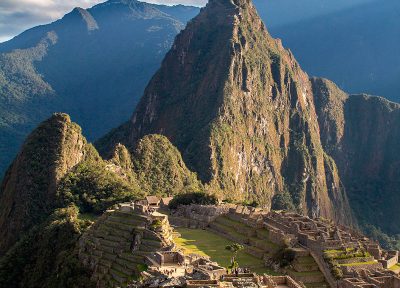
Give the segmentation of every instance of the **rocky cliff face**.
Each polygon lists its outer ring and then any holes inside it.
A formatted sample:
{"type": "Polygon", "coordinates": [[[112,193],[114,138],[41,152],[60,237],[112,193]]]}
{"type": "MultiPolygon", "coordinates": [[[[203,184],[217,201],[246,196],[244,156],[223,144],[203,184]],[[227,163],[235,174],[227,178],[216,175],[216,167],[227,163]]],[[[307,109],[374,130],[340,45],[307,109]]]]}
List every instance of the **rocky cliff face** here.
{"type": "Polygon", "coordinates": [[[25,142],[22,149],[7,172],[1,187],[0,196],[0,255],[4,253],[21,235],[35,224],[37,224],[52,212],[56,195],[56,187],[61,178],[73,167],[85,157],[86,140],[81,134],[80,127],[73,123],[67,114],[56,114],[40,125],[28,138],[25,142]]]}
{"type": "Polygon", "coordinates": [[[351,206],[362,224],[372,224],[391,234],[400,234],[400,220],[398,212],[398,203],[400,203],[400,189],[398,183],[400,175],[400,157],[398,150],[400,143],[400,133],[398,128],[400,124],[400,105],[379,97],[375,97],[364,95],[348,95],[339,89],[330,81],[316,78],[312,80],[319,123],[322,133],[323,144],[326,150],[335,160],[337,164],[350,201],[351,206]]]}
{"type": "Polygon", "coordinates": [[[340,183],[335,163],[323,149],[314,104],[313,90],[307,74],[303,72],[291,53],[283,48],[280,41],[271,38],[251,2],[246,0],[212,0],[176,39],[173,47],[164,60],[162,66],[150,82],[130,122],[113,132],[107,139],[117,139],[134,148],[142,136],[153,133],[163,134],[179,149],[188,166],[198,173],[201,179],[224,196],[238,200],[255,200],[267,207],[274,203],[274,195],[284,196],[287,206],[293,206],[310,215],[328,217],[344,222],[351,219],[347,200],[340,183]],[[335,208],[340,208],[341,212],[337,214],[335,208]]]}

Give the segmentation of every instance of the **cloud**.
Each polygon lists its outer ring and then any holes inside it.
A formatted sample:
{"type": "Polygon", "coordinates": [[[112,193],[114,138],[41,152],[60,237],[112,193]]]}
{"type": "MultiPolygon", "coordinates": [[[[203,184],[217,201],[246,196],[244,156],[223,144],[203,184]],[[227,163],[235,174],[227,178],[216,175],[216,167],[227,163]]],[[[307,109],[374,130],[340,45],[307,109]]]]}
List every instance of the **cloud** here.
{"type": "MultiPolygon", "coordinates": [[[[35,26],[52,22],[60,18],[64,15],[69,12],[75,7],[89,8],[94,5],[106,1],[104,0],[0,0],[0,43],[10,39],[15,36],[24,31],[35,26]]],[[[148,2],[159,4],[164,4],[168,5],[181,4],[201,6],[205,5],[207,0],[149,0],[148,2]]]]}
{"type": "Polygon", "coordinates": [[[75,7],[80,7],[87,8],[104,1],[105,0],[23,0],[0,0],[0,42],[3,42],[32,27],[42,24],[49,23],[58,19],[70,11],[75,7]]]}

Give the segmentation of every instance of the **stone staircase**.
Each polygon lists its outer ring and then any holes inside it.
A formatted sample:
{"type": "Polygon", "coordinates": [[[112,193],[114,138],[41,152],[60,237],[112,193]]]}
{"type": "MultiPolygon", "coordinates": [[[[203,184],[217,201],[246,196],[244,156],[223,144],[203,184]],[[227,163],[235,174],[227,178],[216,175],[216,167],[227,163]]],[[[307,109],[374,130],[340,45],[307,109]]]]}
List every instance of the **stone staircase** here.
{"type": "Polygon", "coordinates": [[[302,248],[293,249],[295,252],[295,258],[291,264],[291,268],[286,269],[287,274],[297,281],[301,282],[305,284],[307,288],[322,288],[329,287],[328,283],[326,283],[325,278],[323,274],[319,269],[318,265],[314,259],[310,254],[308,250],[302,248]]]}

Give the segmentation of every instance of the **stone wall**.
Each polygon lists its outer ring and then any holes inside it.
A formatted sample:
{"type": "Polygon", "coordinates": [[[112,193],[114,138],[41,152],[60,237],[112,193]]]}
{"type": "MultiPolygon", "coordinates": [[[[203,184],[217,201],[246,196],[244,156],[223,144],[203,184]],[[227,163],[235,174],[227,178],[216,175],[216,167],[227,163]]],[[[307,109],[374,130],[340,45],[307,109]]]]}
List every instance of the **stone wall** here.
{"type": "Polygon", "coordinates": [[[338,288],[357,288],[361,287],[366,288],[400,288],[400,278],[392,275],[376,276],[363,273],[361,274],[365,274],[361,277],[348,278],[343,280],[338,283],[338,288]]]}
{"type": "Polygon", "coordinates": [[[289,276],[274,276],[264,275],[262,281],[263,279],[263,284],[266,285],[267,288],[284,287],[295,288],[303,288],[302,286],[297,283],[289,276]]]}
{"type": "Polygon", "coordinates": [[[384,268],[389,268],[398,263],[399,259],[399,252],[397,251],[388,251],[386,256],[385,259],[382,259],[378,261],[383,265],[384,268]]]}
{"type": "Polygon", "coordinates": [[[186,287],[189,288],[207,287],[220,287],[220,282],[217,280],[188,280],[186,283],[186,287]]]}
{"type": "Polygon", "coordinates": [[[336,279],[332,276],[330,268],[323,258],[323,254],[322,251],[315,250],[311,250],[310,248],[310,253],[318,265],[320,270],[323,274],[325,277],[325,279],[331,287],[336,287],[336,279]]]}
{"type": "Polygon", "coordinates": [[[381,263],[378,262],[374,264],[359,264],[351,266],[340,266],[340,267],[343,272],[343,274],[350,274],[354,271],[359,271],[367,269],[368,270],[379,270],[383,269],[383,267],[381,263]]]}
{"type": "Polygon", "coordinates": [[[194,204],[190,205],[183,205],[179,206],[177,210],[171,213],[171,215],[169,218],[172,225],[191,228],[205,228],[216,218],[221,215],[228,214],[229,210],[233,206],[230,204],[225,204],[217,206],[213,205],[201,205],[194,204]]]}
{"type": "Polygon", "coordinates": [[[368,262],[374,261],[374,257],[372,256],[368,257],[355,257],[347,259],[337,259],[335,260],[339,263],[337,264],[349,264],[353,263],[368,262]]]}

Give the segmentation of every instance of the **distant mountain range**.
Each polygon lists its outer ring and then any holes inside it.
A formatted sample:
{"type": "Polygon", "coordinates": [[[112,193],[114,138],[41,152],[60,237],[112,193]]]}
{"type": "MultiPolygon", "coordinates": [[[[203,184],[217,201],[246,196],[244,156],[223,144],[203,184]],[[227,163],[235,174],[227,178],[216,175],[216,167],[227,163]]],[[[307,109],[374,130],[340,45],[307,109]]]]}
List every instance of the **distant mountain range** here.
{"type": "Polygon", "coordinates": [[[267,1],[259,0],[255,2],[269,30],[274,37],[281,38],[285,47],[289,47],[296,56],[303,68],[311,75],[317,75],[331,79],[343,89],[352,93],[364,92],[373,95],[379,95],[396,102],[400,102],[400,54],[398,50],[400,43],[400,1],[394,0],[364,0],[352,1],[342,0],[338,1],[320,0],[275,0],[267,1]]]}
{"type": "Polygon", "coordinates": [[[186,22],[199,12],[199,8],[183,6],[163,6],[131,1],[111,0],[86,10],[77,8],[54,23],[33,28],[7,42],[0,44],[0,175],[2,175],[16,154],[23,140],[38,123],[49,117],[55,111],[66,111],[79,123],[90,140],[97,138],[126,119],[141,96],[144,88],[150,78],[159,66],[165,54],[169,49],[177,33],[185,27],[186,22]]]}

